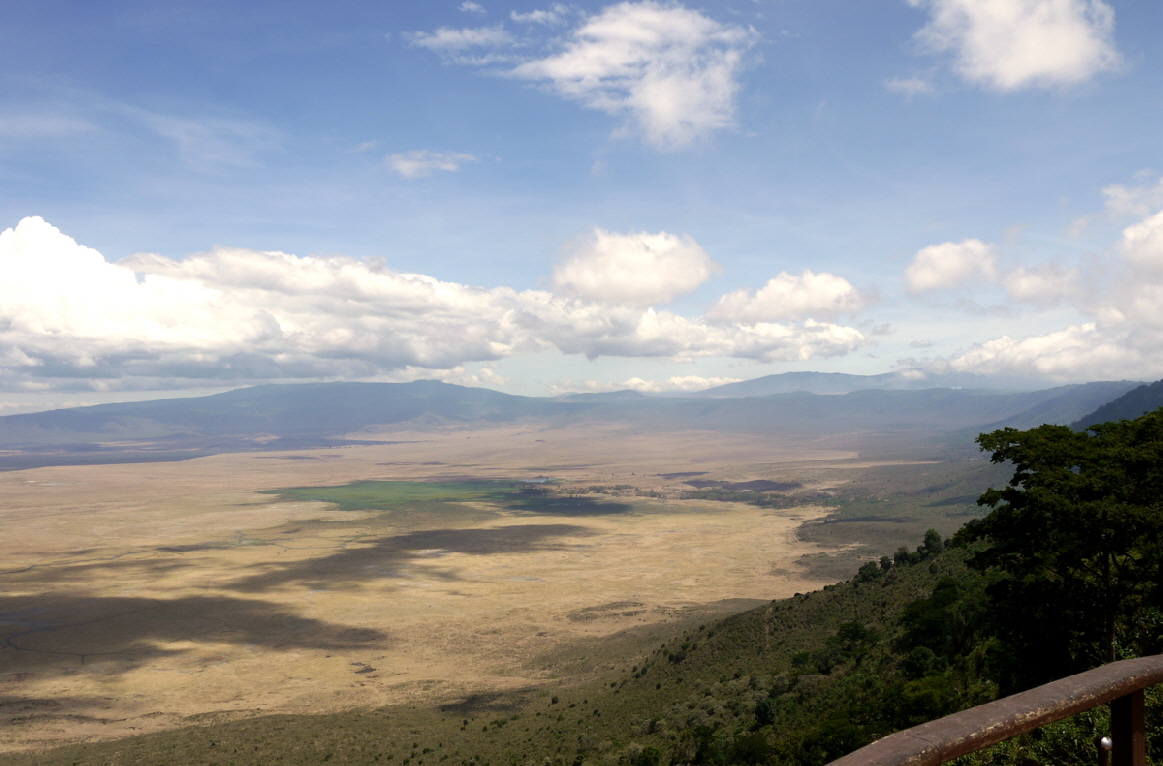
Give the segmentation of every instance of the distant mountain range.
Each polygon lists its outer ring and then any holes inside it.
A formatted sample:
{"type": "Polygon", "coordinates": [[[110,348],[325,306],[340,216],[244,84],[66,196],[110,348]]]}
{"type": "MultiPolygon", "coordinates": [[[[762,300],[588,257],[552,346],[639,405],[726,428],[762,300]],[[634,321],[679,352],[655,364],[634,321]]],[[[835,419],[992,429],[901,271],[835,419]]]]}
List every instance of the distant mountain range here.
{"type": "Polygon", "coordinates": [[[803,372],[787,372],[719,386],[683,395],[698,398],[732,398],[800,392],[837,395],[864,390],[920,390],[938,388],[1027,391],[1037,390],[1042,387],[1035,381],[1018,377],[1003,378],[954,373],[936,375],[907,369],[876,375],[857,375],[841,373],[803,372]]]}
{"type": "Polygon", "coordinates": [[[841,389],[864,376],[789,373],[796,377],[775,376],[713,389],[714,395],[660,399],[631,392],[546,398],[514,396],[486,389],[465,387],[428,380],[408,383],[339,383],[264,385],[203,397],[110,404],[0,417],[0,470],[61,463],[88,463],[181,459],[222,452],[300,449],[356,443],[360,430],[412,424],[537,421],[565,427],[577,423],[604,422],[658,430],[684,429],[823,437],[842,434],[962,434],[1008,426],[1026,428],[1045,423],[1070,424],[1140,387],[1135,381],[1099,382],[1034,391],[991,391],[944,388],[905,390],[867,388],[844,393],[780,392],[749,396],[748,392],[797,383],[841,389]]]}

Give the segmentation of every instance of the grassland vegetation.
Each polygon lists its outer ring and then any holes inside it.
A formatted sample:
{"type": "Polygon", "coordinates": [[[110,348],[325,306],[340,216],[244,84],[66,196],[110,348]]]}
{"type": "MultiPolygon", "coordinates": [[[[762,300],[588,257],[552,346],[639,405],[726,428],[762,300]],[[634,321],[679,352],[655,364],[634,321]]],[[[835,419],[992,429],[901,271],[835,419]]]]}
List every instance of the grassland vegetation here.
{"type": "MultiPolygon", "coordinates": [[[[715,506],[778,510],[814,493],[828,493],[832,513],[800,529],[801,537],[850,541],[856,551],[849,579],[717,619],[689,618],[557,644],[539,652],[522,645],[529,668],[553,669],[534,684],[468,693],[442,704],[373,705],[321,715],[276,715],[221,721],[208,717],[182,729],[0,758],[12,766],[191,764],[382,764],[420,766],[818,766],[884,735],[1110,659],[1158,650],[1163,593],[1159,564],[1163,529],[1163,409],[1133,421],[1108,424],[1080,434],[1056,427],[994,431],[979,440],[994,459],[969,463],[905,461],[862,467],[854,477],[850,466],[799,466],[769,480],[800,483],[796,489],[683,499],[682,492],[749,492],[724,486],[676,487],[685,470],[664,481],[600,484],[582,480],[533,488],[488,481],[451,486],[403,487],[397,482],[357,482],[339,487],[280,490],[280,497],[332,502],[344,512],[423,513],[432,521],[454,504],[470,509],[494,503],[516,515],[542,508],[570,513],[571,501],[631,506],[629,511],[594,515],[594,521],[659,513],[666,501],[680,504],[666,519],[699,519],[715,506]],[[1090,612],[1070,611],[1065,597],[1076,590],[1090,612]],[[1031,654],[1045,640],[1058,642],[1040,658],[1031,654]],[[979,513],[975,498],[991,512],[948,535],[979,513]]],[[[995,766],[1023,762],[1080,764],[1093,762],[1093,736],[1107,732],[1106,712],[1098,708],[963,759],[962,766],[995,766]]],[[[1148,758],[1163,758],[1163,691],[1148,694],[1148,758]]],[[[623,599],[570,612],[579,625],[606,615],[639,615],[645,601],[623,599]]]]}

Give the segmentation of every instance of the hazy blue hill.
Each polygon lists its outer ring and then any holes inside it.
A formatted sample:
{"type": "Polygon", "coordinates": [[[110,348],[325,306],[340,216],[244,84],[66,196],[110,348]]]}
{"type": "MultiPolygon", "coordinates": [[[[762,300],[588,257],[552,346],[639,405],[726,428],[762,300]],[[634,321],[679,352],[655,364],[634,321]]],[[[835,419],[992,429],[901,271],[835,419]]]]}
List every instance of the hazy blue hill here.
{"type": "Polygon", "coordinates": [[[930,389],[917,391],[863,390],[841,395],[822,395],[800,392],[746,398],[647,400],[632,410],[623,406],[624,417],[640,424],[663,428],[681,423],[686,427],[761,433],[787,433],[819,436],[855,432],[919,432],[951,433],[1010,425],[1023,428],[1030,421],[1066,424],[1092,408],[1095,402],[1117,397],[1136,384],[1126,382],[1083,384],[1031,392],[1003,392],[930,389]]]}
{"type": "Polygon", "coordinates": [[[921,374],[911,369],[876,375],[861,375],[799,371],[770,375],[750,380],[722,385],[684,396],[695,398],[723,398],[765,396],[784,393],[803,392],[830,395],[847,394],[862,390],[887,390],[910,391],[938,388],[977,389],[995,391],[1032,391],[1040,388],[1039,382],[1024,378],[987,378],[965,374],[951,373],[939,375],[921,374]]]}
{"type": "Polygon", "coordinates": [[[819,394],[844,394],[863,389],[890,388],[895,376],[891,373],[870,376],[839,373],[799,372],[788,372],[722,385],[688,395],[700,398],[720,398],[751,397],[800,392],[819,394]]]}
{"type": "Polygon", "coordinates": [[[512,396],[486,389],[457,386],[434,381],[418,381],[410,383],[329,383],[255,386],[205,397],[109,404],[0,418],[0,445],[38,445],[68,442],[234,436],[269,434],[284,436],[320,436],[339,435],[372,425],[400,423],[428,414],[454,420],[506,421],[528,416],[542,416],[563,412],[578,405],[544,399],[512,396]]]}
{"type": "Polygon", "coordinates": [[[1094,424],[1118,420],[1133,419],[1163,406],[1163,380],[1145,384],[1131,390],[1116,399],[1107,401],[1092,412],[1071,424],[1074,429],[1082,429],[1094,424]]]}
{"type": "MultiPolygon", "coordinates": [[[[90,455],[83,462],[99,462],[92,453],[119,450],[199,450],[204,453],[256,449],[296,449],[327,446],[337,437],[369,427],[435,420],[453,422],[506,422],[535,417],[560,426],[597,421],[658,430],[683,429],[814,436],[845,434],[958,434],[957,439],[970,443],[963,433],[1010,425],[1025,428],[1045,422],[1067,424],[1136,386],[1128,382],[1095,383],[1028,392],[1007,392],[938,388],[914,391],[866,389],[836,396],[799,392],[740,398],[656,398],[630,392],[548,398],[514,396],[486,389],[458,386],[429,380],[409,383],[330,383],[257,386],[205,397],[110,404],[0,417],[0,446],[42,452],[49,449],[90,455]],[[96,446],[119,441],[120,447],[96,446]]],[[[27,458],[9,455],[3,467],[29,467],[27,458]]]]}
{"type": "Polygon", "coordinates": [[[554,398],[558,401],[579,401],[584,402],[629,400],[638,401],[646,398],[646,395],[638,391],[626,389],[617,391],[592,393],[576,393],[560,395],[554,398]]]}

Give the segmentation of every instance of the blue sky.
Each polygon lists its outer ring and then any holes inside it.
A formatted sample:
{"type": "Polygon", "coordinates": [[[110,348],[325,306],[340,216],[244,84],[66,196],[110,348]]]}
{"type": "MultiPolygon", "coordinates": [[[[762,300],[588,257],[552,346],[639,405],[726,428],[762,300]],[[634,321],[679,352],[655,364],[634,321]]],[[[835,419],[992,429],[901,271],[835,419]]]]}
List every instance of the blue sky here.
{"type": "Polygon", "coordinates": [[[0,409],[196,392],[267,381],[436,378],[527,394],[634,387],[649,391],[686,390],[778,372],[810,369],[868,374],[907,369],[934,379],[1061,381],[1163,377],[1163,6],[1150,0],[897,0],[863,3],[798,0],[680,3],[46,2],[0,8],[0,230],[0,409]]]}

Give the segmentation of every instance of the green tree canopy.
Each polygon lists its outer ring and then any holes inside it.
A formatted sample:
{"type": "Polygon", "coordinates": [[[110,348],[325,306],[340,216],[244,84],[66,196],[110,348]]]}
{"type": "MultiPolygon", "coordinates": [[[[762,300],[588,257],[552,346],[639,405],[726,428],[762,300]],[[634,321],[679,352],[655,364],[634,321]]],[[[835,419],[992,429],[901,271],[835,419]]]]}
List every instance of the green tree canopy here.
{"type": "Polygon", "coordinates": [[[988,515],[965,526],[960,540],[986,540],[991,546],[973,559],[974,566],[1000,575],[989,589],[993,630],[1001,644],[997,653],[1003,688],[1010,690],[1031,686],[1125,656],[1159,652],[1163,647],[1163,414],[1163,407],[1139,418],[1100,424],[1080,432],[1064,426],[1045,425],[1025,431],[1008,428],[980,435],[976,442],[998,462],[1011,462],[1016,470],[1005,488],[986,491],[977,502],[993,509],[988,515]]]}

